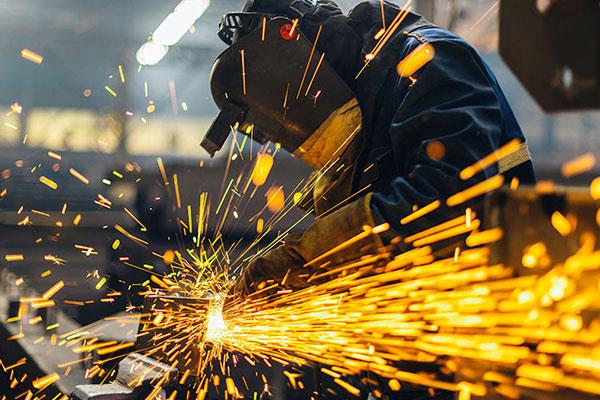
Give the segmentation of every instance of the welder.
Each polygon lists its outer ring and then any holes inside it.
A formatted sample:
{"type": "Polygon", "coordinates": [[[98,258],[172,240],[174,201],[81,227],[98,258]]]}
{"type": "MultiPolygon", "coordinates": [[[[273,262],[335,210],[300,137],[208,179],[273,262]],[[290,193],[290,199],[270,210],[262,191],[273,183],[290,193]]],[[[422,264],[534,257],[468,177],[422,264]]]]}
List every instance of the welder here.
{"type": "MultiPolygon", "coordinates": [[[[474,49],[462,38],[390,3],[373,0],[356,5],[346,16],[333,0],[247,0],[242,12],[227,14],[222,21],[219,36],[231,46],[216,60],[211,83],[214,99],[222,110],[202,144],[212,154],[221,147],[231,126],[250,134],[255,140],[275,142],[316,169],[309,208],[316,214],[316,222],[301,235],[289,235],[279,247],[251,262],[237,282],[235,289],[243,295],[253,292],[266,280],[292,290],[308,286],[306,264],[365,232],[365,227],[390,226],[382,235],[371,234],[333,254],[334,262],[347,261],[386,245],[396,237],[403,237],[448,220],[454,211],[444,206],[409,224],[402,224],[400,220],[417,210],[501,173],[507,182],[530,184],[535,181],[533,167],[522,131],[494,75],[474,49]],[[523,144],[509,157],[464,181],[459,175],[461,171],[516,138],[523,144]],[[434,57],[407,77],[399,71],[399,64],[426,43],[433,49],[434,57]]],[[[395,246],[403,249],[401,239],[395,246]]]]}

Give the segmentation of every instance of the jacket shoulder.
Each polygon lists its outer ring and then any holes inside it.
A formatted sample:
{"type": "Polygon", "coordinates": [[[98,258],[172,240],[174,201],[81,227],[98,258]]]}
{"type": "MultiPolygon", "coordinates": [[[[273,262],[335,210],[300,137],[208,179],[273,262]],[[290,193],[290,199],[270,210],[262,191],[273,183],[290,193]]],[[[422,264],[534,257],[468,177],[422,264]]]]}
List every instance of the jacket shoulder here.
{"type": "Polygon", "coordinates": [[[403,35],[403,36],[414,39],[413,41],[409,40],[405,40],[405,44],[408,46],[417,46],[424,43],[430,43],[435,46],[436,44],[441,45],[447,45],[448,47],[461,48],[476,53],[475,49],[462,37],[441,27],[429,23],[412,28],[408,27],[399,33],[403,35]]]}
{"type": "Polygon", "coordinates": [[[451,65],[459,66],[464,63],[484,64],[477,50],[464,39],[458,35],[447,30],[431,24],[420,26],[412,30],[405,29],[397,34],[403,36],[398,42],[397,53],[401,60],[406,57],[422,44],[428,43],[433,46],[436,55],[432,63],[435,64],[439,63],[448,67],[451,65]]]}

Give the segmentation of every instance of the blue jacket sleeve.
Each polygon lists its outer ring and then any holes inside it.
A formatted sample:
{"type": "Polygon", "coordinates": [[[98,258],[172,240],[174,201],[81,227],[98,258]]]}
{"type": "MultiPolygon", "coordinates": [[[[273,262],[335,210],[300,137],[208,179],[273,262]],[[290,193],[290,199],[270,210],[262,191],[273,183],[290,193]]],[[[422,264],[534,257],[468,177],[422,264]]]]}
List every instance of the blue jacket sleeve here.
{"type": "MultiPolygon", "coordinates": [[[[467,44],[456,39],[432,41],[435,51],[435,57],[415,75],[416,81],[411,86],[404,77],[397,87],[399,104],[393,117],[389,132],[398,174],[387,191],[373,194],[371,205],[376,220],[389,222],[395,233],[404,236],[425,229],[448,219],[448,210],[443,208],[410,224],[401,225],[400,220],[413,212],[415,206],[420,208],[436,200],[445,201],[449,196],[497,173],[497,168],[491,168],[464,183],[459,176],[460,171],[497,149],[500,144],[502,133],[502,114],[498,99],[488,74],[478,55],[467,44]]],[[[414,48],[420,43],[414,43],[414,48]]]]}

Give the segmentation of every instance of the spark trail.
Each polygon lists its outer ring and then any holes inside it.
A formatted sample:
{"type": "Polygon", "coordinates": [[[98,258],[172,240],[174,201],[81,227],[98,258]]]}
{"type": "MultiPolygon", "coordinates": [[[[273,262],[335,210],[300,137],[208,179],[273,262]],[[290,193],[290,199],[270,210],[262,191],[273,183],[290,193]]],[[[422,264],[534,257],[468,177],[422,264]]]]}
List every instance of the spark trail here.
{"type": "MultiPolygon", "coordinates": [[[[223,313],[225,322],[212,332],[210,326],[187,313],[170,315],[188,333],[181,340],[197,337],[214,344],[204,356],[222,358],[230,351],[243,354],[252,360],[270,360],[286,365],[316,362],[326,365],[327,373],[339,379],[369,371],[385,378],[447,390],[482,395],[488,390],[486,384],[494,383],[496,392],[506,395],[518,393],[531,388],[555,391],[562,387],[597,395],[598,356],[595,347],[599,338],[596,319],[584,327],[581,314],[600,298],[597,291],[575,292],[576,278],[585,271],[597,281],[600,271],[600,252],[592,250],[588,241],[574,255],[545,274],[513,277],[514,271],[504,265],[489,265],[489,248],[465,250],[458,258],[422,263],[430,258],[431,248],[425,247],[403,254],[386,263],[376,263],[377,257],[368,258],[354,266],[352,273],[295,292],[283,291],[264,298],[235,304],[223,313]],[[426,364],[437,363],[445,372],[460,373],[467,369],[469,359],[485,365],[476,381],[451,383],[424,373],[403,371],[401,361],[411,361],[426,364]]],[[[353,387],[342,384],[344,389],[354,393],[353,387]]]]}

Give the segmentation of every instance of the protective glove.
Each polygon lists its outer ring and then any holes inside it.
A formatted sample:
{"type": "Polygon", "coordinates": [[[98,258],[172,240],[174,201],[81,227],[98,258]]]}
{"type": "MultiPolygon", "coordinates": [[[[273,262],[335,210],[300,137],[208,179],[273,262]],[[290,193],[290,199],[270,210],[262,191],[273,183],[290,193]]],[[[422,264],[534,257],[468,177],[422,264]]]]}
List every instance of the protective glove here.
{"type": "Polygon", "coordinates": [[[367,253],[372,252],[383,246],[380,237],[370,230],[376,225],[370,206],[371,195],[369,194],[319,219],[301,235],[289,235],[284,244],[265,255],[251,262],[234,285],[230,293],[238,293],[245,296],[257,291],[261,282],[267,282],[271,280],[278,284],[278,289],[289,289],[296,290],[309,287],[308,278],[316,272],[323,272],[322,265],[337,265],[357,259],[367,253]]]}
{"type": "Polygon", "coordinates": [[[283,244],[265,255],[254,260],[247,267],[236,282],[231,293],[237,294],[245,297],[254,292],[272,284],[278,283],[278,288],[299,289],[304,288],[307,283],[297,276],[302,274],[306,260],[292,248],[283,244]]]}

